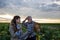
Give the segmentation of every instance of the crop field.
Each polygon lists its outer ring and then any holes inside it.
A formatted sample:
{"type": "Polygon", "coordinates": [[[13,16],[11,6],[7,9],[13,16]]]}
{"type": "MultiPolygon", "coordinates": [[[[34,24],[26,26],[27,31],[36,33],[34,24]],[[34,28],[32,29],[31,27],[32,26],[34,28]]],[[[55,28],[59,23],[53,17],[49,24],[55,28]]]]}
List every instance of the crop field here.
{"type": "MultiPolygon", "coordinates": [[[[40,34],[37,33],[38,39],[39,40],[60,40],[60,24],[51,24],[47,23],[49,24],[45,23],[40,23],[40,28],[41,26],[40,30],[40,34]]],[[[10,36],[9,29],[9,23],[0,23],[0,40],[10,40],[10,36]]],[[[23,27],[23,32],[25,30],[23,27]]]]}

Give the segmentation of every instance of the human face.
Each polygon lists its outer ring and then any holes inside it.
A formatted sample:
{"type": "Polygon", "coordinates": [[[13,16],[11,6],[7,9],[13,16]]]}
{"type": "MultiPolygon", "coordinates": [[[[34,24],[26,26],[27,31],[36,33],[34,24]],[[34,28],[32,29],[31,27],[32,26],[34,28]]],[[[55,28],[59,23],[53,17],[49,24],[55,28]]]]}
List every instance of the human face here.
{"type": "Polygon", "coordinates": [[[20,23],[20,19],[19,17],[16,21],[16,23],[20,23]]]}
{"type": "Polygon", "coordinates": [[[29,24],[31,21],[32,23],[32,18],[30,16],[28,19],[29,24]]]}

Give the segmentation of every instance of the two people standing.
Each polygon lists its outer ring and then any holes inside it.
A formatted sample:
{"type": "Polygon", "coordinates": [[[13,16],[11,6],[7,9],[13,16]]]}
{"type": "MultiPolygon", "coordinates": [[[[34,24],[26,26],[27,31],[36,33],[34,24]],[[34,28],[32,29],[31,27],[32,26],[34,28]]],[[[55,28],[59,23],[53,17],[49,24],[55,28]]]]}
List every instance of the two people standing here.
{"type": "MultiPolygon", "coordinates": [[[[14,16],[14,17],[11,22],[9,29],[9,31],[11,35],[11,40],[36,40],[36,34],[34,29],[35,27],[35,22],[33,21],[31,16],[28,16],[22,23],[25,27],[27,31],[24,33],[22,30],[22,25],[20,23],[20,16],[14,16]],[[27,23],[26,21],[27,19],[27,23]]],[[[40,28],[38,31],[40,32],[40,28]]]]}

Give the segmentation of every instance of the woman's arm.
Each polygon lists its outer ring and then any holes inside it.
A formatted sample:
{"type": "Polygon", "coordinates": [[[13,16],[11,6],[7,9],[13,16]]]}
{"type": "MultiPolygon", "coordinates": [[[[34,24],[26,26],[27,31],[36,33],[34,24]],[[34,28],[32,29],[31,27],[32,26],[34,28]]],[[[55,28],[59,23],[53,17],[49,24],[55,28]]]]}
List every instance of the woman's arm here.
{"type": "Polygon", "coordinates": [[[15,37],[15,34],[13,29],[11,25],[9,28],[9,31],[11,35],[11,37],[15,37]]]}
{"type": "Polygon", "coordinates": [[[31,32],[27,31],[24,33],[22,33],[24,34],[19,37],[22,39],[27,39],[31,32]]]}

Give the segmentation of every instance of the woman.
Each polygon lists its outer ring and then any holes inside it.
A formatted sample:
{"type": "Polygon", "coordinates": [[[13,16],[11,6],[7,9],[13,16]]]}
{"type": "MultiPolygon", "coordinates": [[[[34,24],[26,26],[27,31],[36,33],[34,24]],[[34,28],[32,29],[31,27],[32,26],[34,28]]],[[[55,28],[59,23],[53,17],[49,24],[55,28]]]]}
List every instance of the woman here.
{"type": "Polygon", "coordinates": [[[20,17],[18,16],[14,16],[14,17],[11,22],[10,26],[9,31],[11,35],[11,40],[24,40],[25,35],[23,35],[21,23],[20,25],[20,17]]]}
{"type": "Polygon", "coordinates": [[[39,23],[35,23],[34,26],[34,28],[35,32],[41,33],[40,32],[40,27],[39,23]]]}
{"type": "Polygon", "coordinates": [[[39,33],[37,34],[36,35],[36,40],[40,40],[40,35],[39,37],[40,33],[40,27],[39,23],[35,23],[34,28],[35,32],[39,33]]]}

